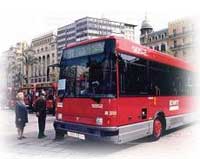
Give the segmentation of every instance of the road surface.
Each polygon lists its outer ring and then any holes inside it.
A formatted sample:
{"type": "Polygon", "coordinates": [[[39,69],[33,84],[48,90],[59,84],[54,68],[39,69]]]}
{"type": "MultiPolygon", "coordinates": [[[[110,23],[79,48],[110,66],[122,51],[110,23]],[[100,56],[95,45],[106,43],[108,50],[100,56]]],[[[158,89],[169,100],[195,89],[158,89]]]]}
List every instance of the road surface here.
{"type": "Polygon", "coordinates": [[[150,142],[146,139],[135,141],[130,142],[122,145],[116,145],[103,142],[91,141],[84,141],[68,137],[61,141],[54,141],[54,134],[53,123],[54,117],[50,116],[52,115],[47,116],[47,120],[46,131],[47,138],[41,139],[37,139],[38,128],[37,125],[37,119],[34,114],[29,114],[29,122],[25,128],[25,132],[24,135],[28,138],[21,140],[17,140],[17,134],[15,126],[15,115],[13,111],[9,110],[0,110],[0,123],[1,121],[0,130],[0,139],[1,143],[0,148],[0,154],[2,159],[58,159],[93,159],[97,158],[106,159],[174,159],[187,159],[199,157],[200,147],[200,139],[199,135],[200,129],[200,124],[199,122],[171,131],[167,132],[159,141],[155,142],[150,142]]]}

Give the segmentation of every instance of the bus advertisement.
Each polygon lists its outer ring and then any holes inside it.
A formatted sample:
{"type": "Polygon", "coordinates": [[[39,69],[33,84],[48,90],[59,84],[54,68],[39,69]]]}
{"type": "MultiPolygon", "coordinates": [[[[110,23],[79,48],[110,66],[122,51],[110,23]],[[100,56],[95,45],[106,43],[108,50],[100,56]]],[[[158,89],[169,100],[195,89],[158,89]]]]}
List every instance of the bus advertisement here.
{"type": "Polygon", "coordinates": [[[64,49],[60,63],[60,74],[58,84],[58,93],[56,111],[56,119],[54,123],[56,138],[62,138],[66,135],[81,139],[92,139],[115,142],[119,144],[149,136],[154,140],[158,140],[162,135],[164,131],[184,125],[192,122],[195,111],[195,97],[193,94],[193,77],[195,73],[194,68],[185,62],[179,59],[134,43],[134,42],[121,38],[113,36],[103,37],[69,45],[64,49]]]}

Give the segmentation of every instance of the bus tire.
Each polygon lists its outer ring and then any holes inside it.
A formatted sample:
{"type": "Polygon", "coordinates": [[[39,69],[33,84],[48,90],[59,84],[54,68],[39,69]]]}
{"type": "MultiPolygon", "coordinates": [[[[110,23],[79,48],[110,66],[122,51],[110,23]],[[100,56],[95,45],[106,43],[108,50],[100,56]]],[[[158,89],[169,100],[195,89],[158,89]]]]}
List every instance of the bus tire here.
{"type": "Polygon", "coordinates": [[[55,134],[55,140],[59,140],[64,139],[64,135],[66,135],[62,132],[56,131],[55,134]]]}
{"type": "Polygon", "coordinates": [[[164,121],[159,117],[158,117],[154,119],[153,126],[153,133],[151,137],[152,142],[153,141],[155,141],[159,140],[163,133],[164,129],[164,125],[162,121],[164,121]]]}

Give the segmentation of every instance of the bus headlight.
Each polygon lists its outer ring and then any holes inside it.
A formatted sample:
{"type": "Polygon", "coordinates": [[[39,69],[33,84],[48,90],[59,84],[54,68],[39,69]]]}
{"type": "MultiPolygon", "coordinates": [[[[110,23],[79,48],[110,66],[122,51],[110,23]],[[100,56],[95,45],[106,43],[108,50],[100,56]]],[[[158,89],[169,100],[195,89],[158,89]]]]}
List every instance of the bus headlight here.
{"type": "Polygon", "coordinates": [[[62,120],[62,113],[58,113],[57,115],[57,119],[60,120],[62,120]]]}
{"type": "Polygon", "coordinates": [[[103,118],[99,117],[97,117],[96,120],[96,124],[99,125],[103,125],[103,118]]]}

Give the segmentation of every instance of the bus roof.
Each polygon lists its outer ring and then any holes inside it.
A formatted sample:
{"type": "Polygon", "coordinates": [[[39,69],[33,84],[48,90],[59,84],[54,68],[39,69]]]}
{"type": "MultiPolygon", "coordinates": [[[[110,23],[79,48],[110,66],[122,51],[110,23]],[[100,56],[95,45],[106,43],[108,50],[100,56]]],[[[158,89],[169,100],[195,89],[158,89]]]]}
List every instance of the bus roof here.
{"type": "Polygon", "coordinates": [[[104,36],[99,38],[91,39],[86,41],[75,43],[69,44],[65,47],[69,48],[73,47],[90,43],[103,40],[110,39],[115,39],[116,41],[116,49],[118,52],[125,53],[136,56],[142,58],[152,61],[155,61],[161,63],[179,68],[190,71],[195,71],[194,67],[192,65],[185,61],[179,58],[177,58],[171,55],[154,50],[144,46],[138,44],[134,42],[127,39],[115,36],[104,36]]]}

